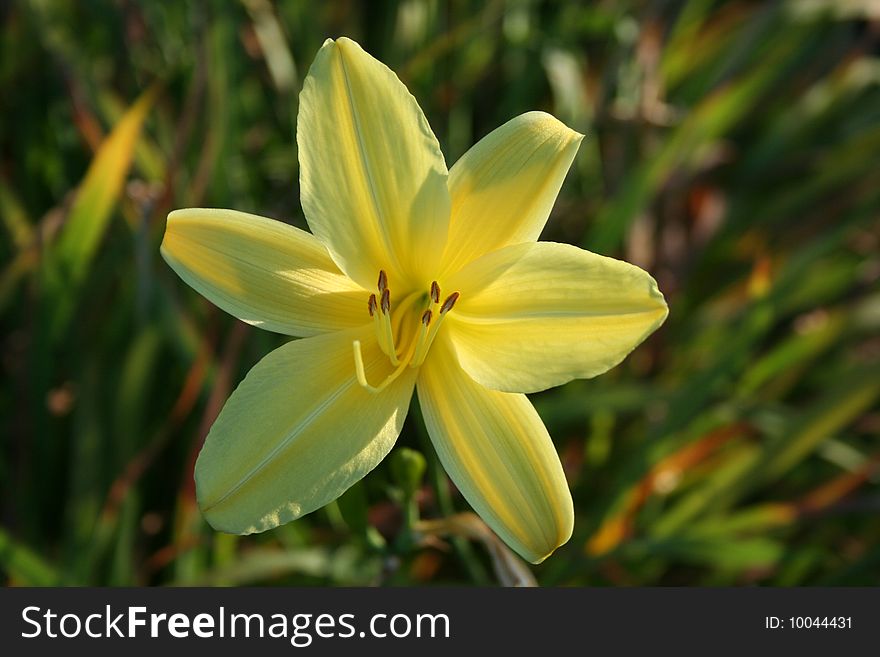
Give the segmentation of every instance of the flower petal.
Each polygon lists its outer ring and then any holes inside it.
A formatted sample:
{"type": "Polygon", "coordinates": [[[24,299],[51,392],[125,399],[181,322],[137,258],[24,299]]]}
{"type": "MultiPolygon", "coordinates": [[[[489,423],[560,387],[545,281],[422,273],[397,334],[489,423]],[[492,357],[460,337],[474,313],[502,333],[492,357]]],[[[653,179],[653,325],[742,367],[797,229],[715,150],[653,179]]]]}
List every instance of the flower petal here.
{"type": "Polygon", "coordinates": [[[169,214],[161,251],[166,261],[184,281],[220,308],[246,322],[268,330],[291,335],[305,336],[361,325],[368,319],[365,305],[366,293],[341,273],[318,240],[309,233],[275,220],[229,210],[205,209],[183,209],[169,214]]]}
{"type": "Polygon", "coordinates": [[[638,267],[564,244],[540,242],[509,246],[474,261],[449,280],[450,284],[461,292],[461,298],[446,322],[462,367],[478,382],[492,389],[510,392],[534,392],[562,384],[575,378],[589,378],[600,374],[615,366],[665,320],[668,309],[654,279],[638,267]]]}
{"type": "Polygon", "coordinates": [[[573,504],[564,474],[553,444],[539,416],[524,395],[503,393],[486,389],[474,382],[459,367],[447,338],[441,334],[435,342],[428,359],[422,367],[418,383],[419,401],[429,433],[442,464],[465,498],[489,526],[509,545],[524,558],[534,563],[539,563],[570,538],[573,527],[573,504]]]}
{"type": "Polygon", "coordinates": [[[535,241],[543,229],[567,172],[575,156],[583,135],[571,130],[551,115],[541,112],[529,112],[510,120],[479,141],[450,170],[449,179],[452,207],[446,253],[443,264],[443,272],[453,272],[475,258],[510,244],[535,241]]]}
{"type": "Polygon", "coordinates": [[[210,431],[195,468],[198,503],[213,528],[240,535],[264,531],[297,518],[331,502],[375,467],[390,451],[403,425],[414,385],[415,371],[410,369],[380,394],[370,394],[356,382],[353,363],[352,340],[361,339],[368,378],[380,381],[392,369],[387,357],[378,349],[371,326],[293,341],[268,354],[254,367],[230,397],[210,431]]]}
{"type": "Polygon", "coordinates": [[[368,290],[375,286],[379,269],[387,270],[392,288],[402,276],[409,283],[420,284],[435,271],[445,244],[450,209],[446,165],[438,143],[419,106],[393,72],[362,50],[358,44],[344,37],[335,42],[327,39],[311,66],[301,95],[297,129],[302,205],[312,232],[324,242],[339,267],[368,290]]]}

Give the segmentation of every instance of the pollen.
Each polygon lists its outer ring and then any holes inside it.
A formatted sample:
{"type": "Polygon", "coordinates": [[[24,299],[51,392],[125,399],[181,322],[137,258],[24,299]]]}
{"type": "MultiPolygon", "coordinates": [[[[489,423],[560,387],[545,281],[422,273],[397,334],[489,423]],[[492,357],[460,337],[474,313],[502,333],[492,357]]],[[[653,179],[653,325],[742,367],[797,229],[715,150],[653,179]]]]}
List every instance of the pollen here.
{"type": "Polygon", "coordinates": [[[455,292],[445,299],[440,309],[441,315],[451,311],[460,296],[460,292],[455,292]]]}

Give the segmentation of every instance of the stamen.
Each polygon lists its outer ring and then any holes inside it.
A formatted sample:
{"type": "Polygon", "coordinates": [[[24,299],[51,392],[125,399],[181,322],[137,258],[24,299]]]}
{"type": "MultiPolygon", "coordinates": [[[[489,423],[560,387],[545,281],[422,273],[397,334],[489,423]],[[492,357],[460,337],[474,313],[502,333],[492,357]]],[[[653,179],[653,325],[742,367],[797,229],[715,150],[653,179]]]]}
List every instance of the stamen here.
{"type": "Polygon", "coordinates": [[[386,336],[382,320],[378,311],[378,305],[375,294],[371,294],[368,301],[368,310],[373,322],[374,329],[380,349],[388,355],[390,350],[386,342],[386,336]]]}
{"type": "Polygon", "coordinates": [[[410,367],[417,367],[422,364],[427,356],[429,349],[439,331],[440,326],[445,316],[454,306],[461,294],[456,291],[447,297],[443,303],[439,311],[439,315],[436,321],[432,323],[432,314],[430,310],[426,311],[422,317],[423,328],[418,339],[418,344],[413,357],[410,363],[410,367]]]}
{"type": "MultiPolygon", "coordinates": [[[[381,292],[381,304],[382,316],[381,321],[383,325],[380,335],[380,346],[389,357],[393,365],[397,366],[400,362],[397,357],[391,322],[390,307],[390,292],[387,287],[381,292]]],[[[384,270],[380,274],[380,283],[383,282],[384,270]]]]}
{"type": "Polygon", "coordinates": [[[421,321],[421,325],[418,336],[414,342],[415,347],[413,351],[412,357],[409,363],[410,367],[416,367],[423,361],[426,356],[428,343],[428,338],[430,333],[429,328],[432,318],[432,310],[427,310],[422,314],[421,321]]]}
{"type": "Polygon", "coordinates": [[[401,338],[412,329],[412,316],[413,306],[427,301],[424,292],[413,292],[396,304],[393,319],[391,311],[391,301],[387,275],[384,270],[380,270],[377,284],[378,294],[370,294],[368,301],[368,310],[373,321],[379,347],[389,358],[395,369],[380,385],[374,386],[367,381],[359,341],[353,343],[358,383],[373,393],[381,391],[399,376],[405,366],[418,367],[424,362],[446,314],[453,309],[460,296],[459,292],[452,292],[440,305],[441,289],[437,281],[432,281],[427,298],[428,307],[422,311],[416,330],[417,334],[408,341],[401,339],[399,346],[395,341],[395,330],[401,338]],[[405,350],[405,354],[398,355],[398,349],[405,350]]]}
{"type": "Polygon", "coordinates": [[[460,296],[460,293],[456,291],[447,297],[443,303],[440,310],[441,315],[451,311],[460,296]]]}

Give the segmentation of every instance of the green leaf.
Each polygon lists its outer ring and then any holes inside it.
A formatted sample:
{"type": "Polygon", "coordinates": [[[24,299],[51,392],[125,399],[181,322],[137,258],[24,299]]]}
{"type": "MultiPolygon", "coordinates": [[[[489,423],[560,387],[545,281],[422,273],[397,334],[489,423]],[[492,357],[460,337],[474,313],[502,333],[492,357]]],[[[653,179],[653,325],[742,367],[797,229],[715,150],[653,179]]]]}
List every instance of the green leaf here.
{"type": "Polygon", "coordinates": [[[144,93],[131,107],[100,146],[77,190],[76,197],[57,240],[44,259],[46,291],[52,303],[51,336],[56,337],[63,332],[73,313],[78,292],[86,276],[117,202],[120,198],[144,121],[157,93],[157,88],[153,87],[144,93]]]}
{"type": "Polygon", "coordinates": [[[61,579],[58,573],[40,557],[25,546],[16,541],[0,527],[0,568],[8,573],[15,584],[30,586],[49,586],[58,585],[61,579]]]}

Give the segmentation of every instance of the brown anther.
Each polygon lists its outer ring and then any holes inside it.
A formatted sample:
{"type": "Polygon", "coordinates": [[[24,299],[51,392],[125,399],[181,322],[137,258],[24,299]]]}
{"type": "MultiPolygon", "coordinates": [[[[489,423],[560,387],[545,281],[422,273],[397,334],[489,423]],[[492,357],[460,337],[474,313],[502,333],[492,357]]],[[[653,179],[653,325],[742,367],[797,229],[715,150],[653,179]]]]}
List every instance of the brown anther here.
{"type": "Polygon", "coordinates": [[[427,327],[430,323],[432,318],[432,310],[426,310],[422,315],[421,320],[422,324],[427,327]]]}
{"type": "Polygon", "coordinates": [[[440,288],[437,282],[433,281],[431,285],[430,292],[430,296],[433,303],[439,303],[440,292],[440,288]]]}
{"type": "Polygon", "coordinates": [[[371,294],[368,301],[368,308],[370,316],[373,317],[378,307],[376,295],[375,294],[371,294]]]}
{"type": "Polygon", "coordinates": [[[388,288],[387,283],[387,275],[384,270],[380,270],[378,280],[378,290],[380,294],[385,292],[388,288]]]}
{"type": "Polygon", "coordinates": [[[456,291],[447,297],[441,306],[440,313],[444,314],[448,312],[453,308],[459,297],[460,293],[456,291]]]}
{"type": "Polygon", "coordinates": [[[381,292],[381,307],[383,314],[387,315],[390,311],[390,293],[387,287],[381,292]]]}

